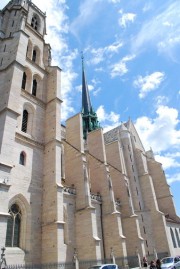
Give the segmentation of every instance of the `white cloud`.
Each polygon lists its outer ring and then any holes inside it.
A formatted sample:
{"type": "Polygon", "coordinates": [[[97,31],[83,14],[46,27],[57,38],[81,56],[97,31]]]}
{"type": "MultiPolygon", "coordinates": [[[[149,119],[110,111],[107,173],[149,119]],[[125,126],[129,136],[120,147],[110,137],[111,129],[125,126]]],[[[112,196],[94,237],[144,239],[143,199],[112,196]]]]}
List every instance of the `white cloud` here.
{"type": "Polygon", "coordinates": [[[163,168],[165,169],[172,168],[176,168],[180,167],[180,162],[179,162],[176,160],[177,156],[175,153],[173,157],[173,154],[172,156],[164,155],[165,156],[161,155],[155,155],[155,159],[159,162],[163,164],[163,168]]]}
{"type": "Polygon", "coordinates": [[[106,57],[112,57],[114,54],[119,52],[119,50],[123,45],[122,41],[118,40],[119,41],[114,42],[111,44],[107,46],[98,48],[87,48],[88,51],[89,49],[92,55],[91,60],[89,61],[90,63],[95,65],[98,64],[106,59],[108,58],[106,57]]]}
{"type": "Polygon", "coordinates": [[[112,78],[116,77],[117,76],[122,76],[128,72],[128,69],[126,63],[129,61],[133,60],[135,57],[135,55],[128,55],[124,57],[120,60],[120,61],[110,66],[110,71],[111,69],[110,73],[112,78]]]}
{"type": "Polygon", "coordinates": [[[148,93],[158,88],[161,83],[164,79],[164,73],[160,72],[155,72],[151,74],[144,77],[140,76],[133,82],[133,84],[135,87],[140,88],[139,96],[140,98],[144,98],[148,93]]]}
{"type": "Polygon", "coordinates": [[[147,150],[151,146],[153,150],[155,153],[159,153],[165,151],[169,149],[177,151],[178,148],[179,150],[180,142],[180,131],[176,129],[178,125],[179,121],[178,116],[178,112],[176,109],[160,105],[156,111],[157,115],[157,117],[153,119],[146,117],[141,117],[137,119],[135,125],[138,132],[142,140],[143,144],[146,149],[147,150]]]}
{"type": "Polygon", "coordinates": [[[104,132],[106,132],[111,129],[119,125],[120,125],[119,119],[120,117],[120,115],[115,113],[115,112],[112,111],[108,114],[105,110],[103,105],[101,105],[97,110],[96,112],[98,117],[98,119],[103,126],[104,132]]]}
{"type": "Polygon", "coordinates": [[[174,182],[180,182],[180,173],[175,173],[177,174],[167,175],[169,174],[166,175],[168,184],[172,184],[174,182]]]}
{"type": "Polygon", "coordinates": [[[71,98],[72,87],[73,83],[78,74],[73,71],[73,62],[78,55],[78,52],[75,48],[72,52],[69,48],[68,43],[66,36],[69,31],[68,18],[66,14],[68,7],[66,4],[66,0],[47,0],[49,1],[36,0],[36,4],[42,11],[46,11],[47,18],[46,20],[47,32],[47,36],[45,37],[46,43],[50,43],[52,47],[52,65],[57,65],[64,68],[61,74],[61,94],[63,102],[61,107],[62,109],[61,113],[62,121],[64,121],[68,118],[70,114],[75,113],[74,109],[72,105],[73,100],[71,98]]]}
{"type": "Polygon", "coordinates": [[[62,120],[66,120],[68,117],[70,113],[74,112],[74,110],[72,107],[72,101],[70,97],[70,94],[72,90],[72,86],[73,82],[77,76],[77,73],[73,72],[73,61],[77,56],[77,50],[72,51],[74,52],[69,52],[68,56],[63,56],[61,59],[62,62],[64,67],[64,71],[62,72],[61,87],[62,101],[63,99],[62,108],[62,112],[61,117],[62,115],[62,120]]]}
{"type": "MultiPolygon", "coordinates": [[[[126,28],[128,23],[130,22],[133,23],[136,17],[136,14],[132,13],[125,13],[123,14],[122,15],[120,19],[119,17],[119,25],[124,28],[126,28]]],[[[120,13],[122,13],[122,10],[120,10],[120,13]]]]}

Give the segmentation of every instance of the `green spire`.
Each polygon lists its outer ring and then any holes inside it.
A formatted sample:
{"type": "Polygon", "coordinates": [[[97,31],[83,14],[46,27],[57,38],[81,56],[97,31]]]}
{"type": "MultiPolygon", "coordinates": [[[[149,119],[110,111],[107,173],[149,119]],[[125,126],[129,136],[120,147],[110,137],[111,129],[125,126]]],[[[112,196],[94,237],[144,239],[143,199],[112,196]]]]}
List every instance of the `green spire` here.
{"type": "Polygon", "coordinates": [[[82,62],[82,111],[83,127],[83,131],[84,139],[88,138],[87,137],[87,133],[92,131],[93,130],[100,128],[100,125],[98,121],[97,115],[93,109],[91,103],[90,97],[87,84],[86,79],[84,68],[84,57],[82,52],[82,58],[81,56],[82,62]]]}

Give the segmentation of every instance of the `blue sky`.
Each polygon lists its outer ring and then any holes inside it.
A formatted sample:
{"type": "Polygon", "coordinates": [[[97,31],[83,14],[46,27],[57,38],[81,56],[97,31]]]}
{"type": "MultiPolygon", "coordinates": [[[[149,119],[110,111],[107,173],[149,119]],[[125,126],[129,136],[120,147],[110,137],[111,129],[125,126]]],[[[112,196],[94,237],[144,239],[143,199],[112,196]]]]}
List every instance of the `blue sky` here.
{"type": "MultiPolygon", "coordinates": [[[[51,44],[54,65],[59,65],[62,69],[62,97],[63,101],[62,112],[63,123],[69,117],[81,111],[81,51],[84,51],[86,74],[93,106],[97,112],[100,123],[104,130],[108,130],[131,118],[134,123],[146,149],[152,148],[158,161],[162,163],[173,195],[178,215],[180,215],[180,120],[179,112],[180,106],[180,7],[179,0],[70,0],[33,0],[34,4],[47,13],[47,31],[46,42],[51,44]]],[[[1,0],[0,9],[9,1],[1,0]]]]}

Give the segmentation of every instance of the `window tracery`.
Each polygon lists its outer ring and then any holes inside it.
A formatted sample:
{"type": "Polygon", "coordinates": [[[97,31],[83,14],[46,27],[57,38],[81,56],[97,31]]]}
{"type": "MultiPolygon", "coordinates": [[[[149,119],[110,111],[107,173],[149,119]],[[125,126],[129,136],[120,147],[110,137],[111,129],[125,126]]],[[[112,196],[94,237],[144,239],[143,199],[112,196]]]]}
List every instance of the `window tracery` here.
{"type": "Polygon", "coordinates": [[[18,205],[16,204],[14,204],[10,207],[9,212],[10,216],[8,219],[7,225],[6,242],[6,246],[9,247],[19,247],[20,241],[20,235],[21,217],[21,211],[18,205]]]}

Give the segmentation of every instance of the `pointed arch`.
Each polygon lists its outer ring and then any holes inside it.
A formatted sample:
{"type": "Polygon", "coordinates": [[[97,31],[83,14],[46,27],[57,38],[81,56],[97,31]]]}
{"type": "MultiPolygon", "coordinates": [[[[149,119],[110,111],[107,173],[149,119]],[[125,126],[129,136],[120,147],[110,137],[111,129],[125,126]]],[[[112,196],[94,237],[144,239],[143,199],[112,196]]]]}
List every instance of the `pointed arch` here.
{"type": "Polygon", "coordinates": [[[26,91],[30,93],[31,92],[32,78],[33,76],[31,70],[27,67],[26,66],[23,74],[22,83],[22,89],[26,90],[26,91]],[[25,87],[23,88],[23,82],[24,84],[25,87]],[[24,76],[26,75],[26,77],[24,76]],[[25,75],[24,74],[25,72],[25,75]]]}
{"type": "Polygon", "coordinates": [[[174,249],[175,248],[177,248],[177,246],[175,238],[174,233],[171,227],[170,229],[171,237],[174,249]]]}
{"type": "MultiPolygon", "coordinates": [[[[30,206],[28,202],[25,197],[21,194],[16,194],[9,202],[9,210],[11,209],[14,204],[19,208],[20,216],[19,214],[19,219],[17,219],[16,223],[16,227],[20,228],[18,229],[20,230],[16,231],[16,237],[13,239],[15,239],[14,244],[19,245],[17,246],[25,250],[28,243],[27,242],[29,241],[31,228],[30,222],[31,216],[30,206]],[[28,226],[27,224],[28,222],[28,226]]],[[[6,238],[10,235],[7,234],[11,231],[7,229],[6,238]]],[[[7,223],[7,227],[8,229],[8,225],[7,223]]]]}
{"type": "Polygon", "coordinates": [[[34,74],[33,78],[32,89],[32,95],[36,96],[37,98],[42,99],[42,89],[43,91],[42,86],[42,79],[38,74],[34,74]]]}

